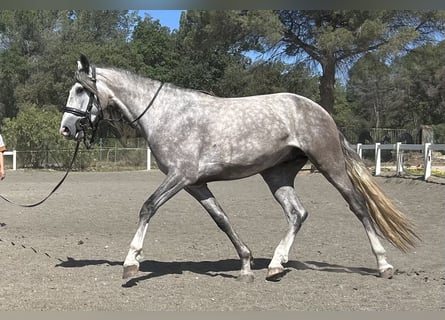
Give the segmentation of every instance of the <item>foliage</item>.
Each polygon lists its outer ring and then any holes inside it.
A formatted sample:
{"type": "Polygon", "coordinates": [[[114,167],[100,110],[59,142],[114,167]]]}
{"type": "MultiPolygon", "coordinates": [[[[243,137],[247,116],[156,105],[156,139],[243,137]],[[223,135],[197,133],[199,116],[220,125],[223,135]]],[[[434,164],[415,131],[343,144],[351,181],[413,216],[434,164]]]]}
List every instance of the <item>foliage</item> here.
{"type": "Polygon", "coordinates": [[[422,43],[435,37],[438,31],[442,33],[445,29],[444,13],[435,11],[394,11],[316,10],[307,11],[301,10],[282,10],[277,13],[285,28],[283,40],[286,55],[308,57],[312,62],[316,62],[321,67],[320,88],[320,103],[328,112],[333,113],[334,109],[336,68],[341,64],[353,61],[367,53],[377,51],[384,56],[393,55],[412,45],[422,43]]]}
{"type": "Polygon", "coordinates": [[[416,48],[394,63],[395,69],[397,73],[396,77],[400,80],[397,86],[398,92],[400,93],[399,98],[400,104],[396,107],[403,107],[405,111],[410,117],[406,120],[411,122],[414,127],[424,124],[437,124],[445,122],[445,96],[444,92],[445,82],[445,41],[441,41],[438,45],[429,44],[422,46],[416,48]]]}
{"type": "Polygon", "coordinates": [[[445,123],[440,123],[442,124],[433,125],[434,139],[434,143],[438,143],[445,144],[445,123]]]}
{"type": "MultiPolygon", "coordinates": [[[[340,127],[376,127],[415,128],[422,124],[435,124],[440,136],[445,117],[445,43],[436,41],[444,36],[444,11],[395,11],[315,10],[311,11],[289,10],[189,10],[182,13],[179,29],[171,31],[149,16],[141,19],[134,10],[0,10],[0,124],[3,123],[2,132],[10,149],[29,150],[72,149],[72,144],[58,135],[61,107],[65,104],[68,90],[73,85],[75,65],[80,53],[85,53],[96,65],[122,68],[149,77],[181,86],[203,90],[225,97],[252,95],[286,91],[293,92],[320,102],[333,116],[340,127]],[[348,71],[348,76],[339,81],[337,73],[340,67],[348,71]]],[[[105,125],[99,128],[104,137],[117,136],[123,144],[138,134],[134,129],[118,124],[115,128],[105,125]]],[[[60,167],[67,164],[66,152],[50,155],[60,167]]],[[[41,166],[44,161],[35,157],[30,160],[33,166],[41,166]]]]}
{"type": "Polygon", "coordinates": [[[355,115],[369,120],[369,126],[378,127],[409,128],[416,128],[424,124],[436,124],[445,123],[445,97],[444,93],[445,65],[445,42],[443,41],[436,45],[428,44],[418,47],[407,54],[396,59],[388,64],[374,54],[368,54],[358,61],[349,71],[349,81],[347,86],[348,98],[351,102],[351,106],[355,115]]]}
{"type": "Polygon", "coordinates": [[[391,79],[391,74],[390,67],[380,60],[376,54],[367,54],[358,61],[353,66],[349,71],[349,79],[347,91],[348,97],[351,102],[351,110],[362,119],[368,119],[367,127],[373,127],[380,128],[383,123],[387,124],[386,118],[387,114],[388,106],[391,102],[391,94],[394,89],[391,79]]]}
{"type": "Polygon", "coordinates": [[[175,39],[167,27],[162,27],[159,21],[153,21],[149,16],[146,19],[141,21],[136,25],[132,35],[132,40],[129,45],[133,56],[133,64],[137,72],[148,77],[164,81],[173,81],[172,73],[177,66],[178,59],[175,50],[175,39]]]}
{"type": "Polygon", "coordinates": [[[338,127],[347,128],[365,128],[370,127],[369,123],[365,119],[367,118],[361,117],[357,117],[350,105],[347,98],[347,92],[345,87],[337,83],[336,87],[335,102],[335,107],[333,117],[338,127]]]}
{"type": "MultiPolygon", "coordinates": [[[[20,159],[23,164],[31,166],[33,168],[40,168],[52,161],[54,166],[61,167],[67,167],[71,159],[71,153],[66,151],[73,149],[73,142],[65,140],[59,133],[61,114],[53,108],[40,108],[35,105],[26,105],[19,113],[16,118],[10,119],[6,119],[2,129],[2,134],[9,150],[30,151],[23,154],[20,159]]],[[[77,161],[85,166],[88,165],[87,158],[78,157],[77,161]]]]}
{"type": "Polygon", "coordinates": [[[263,51],[269,40],[268,34],[271,24],[278,26],[277,17],[266,11],[256,11],[245,13],[232,10],[219,10],[205,11],[189,10],[181,16],[180,25],[176,41],[180,62],[175,73],[177,83],[183,86],[212,92],[220,96],[234,96],[242,93],[237,90],[232,91],[227,80],[231,77],[231,73],[235,71],[241,73],[250,66],[251,60],[243,54],[249,50],[263,51]],[[223,79],[225,84],[218,83],[223,79]]]}
{"type": "Polygon", "coordinates": [[[311,74],[310,70],[305,65],[301,64],[290,65],[280,62],[268,62],[260,61],[244,67],[234,63],[227,67],[223,76],[219,83],[219,91],[224,96],[246,96],[271,93],[284,92],[293,92],[315,100],[318,92],[317,87],[317,78],[311,74]]]}
{"type": "Polygon", "coordinates": [[[35,105],[28,105],[13,119],[6,119],[2,128],[3,134],[8,143],[8,147],[10,148],[26,150],[38,150],[47,147],[50,142],[59,142],[59,135],[55,136],[51,132],[58,131],[57,127],[60,122],[60,114],[50,109],[39,108],[35,105]]]}

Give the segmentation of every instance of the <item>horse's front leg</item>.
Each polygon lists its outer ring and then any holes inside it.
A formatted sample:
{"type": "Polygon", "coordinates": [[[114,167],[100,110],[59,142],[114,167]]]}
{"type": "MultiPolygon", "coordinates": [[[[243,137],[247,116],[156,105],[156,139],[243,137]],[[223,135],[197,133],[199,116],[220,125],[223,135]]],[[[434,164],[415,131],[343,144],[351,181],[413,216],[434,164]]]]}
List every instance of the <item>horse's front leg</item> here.
{"type": "Polygon", "coordinates": [[[146,234],[149,222],[160,206],[163,204],[188,184],[186,179],[180,175],[176,174],[169,174],[158,188],[145,202],[140,210],[138,228],[131,242],[129,250],[123,265],[123,278],[125,279],[133,276],[138,273],[144,239],[146,234]]]}

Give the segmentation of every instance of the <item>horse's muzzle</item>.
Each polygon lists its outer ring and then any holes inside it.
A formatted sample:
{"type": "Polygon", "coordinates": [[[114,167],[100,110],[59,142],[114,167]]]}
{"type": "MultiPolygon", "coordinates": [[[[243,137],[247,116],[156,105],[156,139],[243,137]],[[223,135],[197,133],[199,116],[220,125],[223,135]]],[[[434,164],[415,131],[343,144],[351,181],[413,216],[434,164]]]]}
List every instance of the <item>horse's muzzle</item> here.
{"type": "Polygon", "coordinates": [[[60,130],[60,134],[66,138],[70,138],[71,136],[71,132],[69,128],[65,126],[62,126],[60,130]]]}
{"type": "Polygon", "coordinates": [[[60,134],[66,138],[68,139],[72,139],[79,140],[83,139],[85,135],[84,130],[74,130],[74,132],[70,130],[67,126],[62,126],[60,130],[60,134]]]}

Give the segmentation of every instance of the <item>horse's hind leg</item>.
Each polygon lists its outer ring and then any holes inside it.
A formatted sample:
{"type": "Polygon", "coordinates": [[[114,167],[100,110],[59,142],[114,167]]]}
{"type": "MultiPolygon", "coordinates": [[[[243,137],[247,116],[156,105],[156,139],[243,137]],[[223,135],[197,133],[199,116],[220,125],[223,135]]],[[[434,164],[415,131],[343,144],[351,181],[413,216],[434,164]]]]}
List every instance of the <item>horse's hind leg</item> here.
{"type": "Polygon", "coordinates": [[[392,276],[393,266],[386,261],[385,250],[378,237],[365,201],[363,196],[353,184],[347,173],[345,166],[345,160],[341,150],[340,146],[336,147],[336,143],[331,141],[330,147],[326,145],[320,149],[320,156],[311,157],[311,161],[315,164],[318,169],[327,179],[341,194],[348,204],[351,210],[362,223],[366,232],[372,251],[376,258],[378,267],[381,277],[388,278],[392,276]],[[330,149],[331,155],[326,154],[330,149]]]}
{"type": "Polygon", "coordinates": [[[233,244],[241,260],[241,271],[238,279],[245,282],[251,282],[255,279],[252,270],[251,272],[252,257],[250,249],[245,245],[233,228],[226,214],[216,200],[214,196],[205,184],[197,186],[194,185],[186,187],[185,190],[191,194],[194,198],[198,200],[201,204],[211,216],[221,230],[225,232],[233,244]]]}
{"type": "Polygon", "coordinates": [[[268,273],[265,280],[275,281],[279,280],[287,272],[282,264],[288,262],[288,255],[297,233],[307,216],[307,212],[296,195],[294,189],[294,180],[297,173],[304,165],[308,159],[303,158],[297,161],[291,161],[271,168],[261,173],[263,178],[269,187],[275,198],[282,207],[286,216],[289,226],[287,233],[276,248],[272,259],[268,267],[268,273]]]}
{"type": "Polygon", "coordinates": [[[378,237],[374,227],[364,199],[362,195],[358,191],[350,182],[349,178],[347,177],[345,173],[340,176],[331,174],[330,172],[322,172],[325,176],[329,176],[328,180],[336,187],[348,203],[351,210],[363,224],[373,253],[376,258],[379,271],[381,277],[388,278],[392,277],[393,267],[386,261],[385,250],[378,237]]]}

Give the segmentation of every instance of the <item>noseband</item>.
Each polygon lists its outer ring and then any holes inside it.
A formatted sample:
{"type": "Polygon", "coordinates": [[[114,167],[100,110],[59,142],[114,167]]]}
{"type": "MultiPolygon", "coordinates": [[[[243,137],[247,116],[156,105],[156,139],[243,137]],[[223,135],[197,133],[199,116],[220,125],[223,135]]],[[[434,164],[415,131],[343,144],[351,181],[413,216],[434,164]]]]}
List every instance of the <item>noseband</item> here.
{"type": "MultiPolygon", "coordinates": [[[[97,95],[93,90],[89,89],[90,86],[85,84],[85,79],[81,77],[79,72],[76,72],[76,81],[81,84],[84,89],[88,91],[89,95],[89,100],[86,111],[82,111],[78,109],[65,106],[62,111],[68,113],[81,118],[78,121],[79,130],[83,132],[83,137],[84,143],[87,149],[90,149],[94,141],[95,136],[100,122],[103,118],[103,111],[101,107],[99,99],[97,95]],[[92,118],[92,114],[91,112],[94,104],[98,110],[98,114],[97,115],[98,119],[93,124],[92,118]],[[89,141],[87,141],[87,135],[86,133],[90,128],[92,132],[89,141]]],[[[96,70],[95,66],[92,66],[92,73],[91,77],[87,77],[92,81],[95,89],[96,85],[96,70]]]]}

